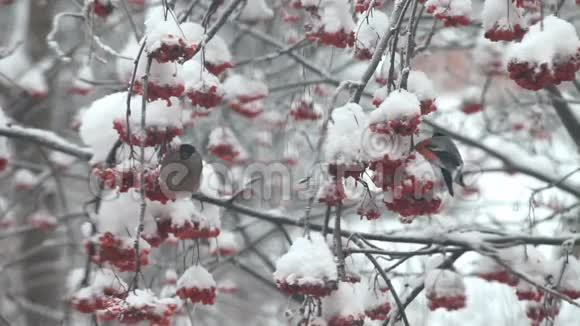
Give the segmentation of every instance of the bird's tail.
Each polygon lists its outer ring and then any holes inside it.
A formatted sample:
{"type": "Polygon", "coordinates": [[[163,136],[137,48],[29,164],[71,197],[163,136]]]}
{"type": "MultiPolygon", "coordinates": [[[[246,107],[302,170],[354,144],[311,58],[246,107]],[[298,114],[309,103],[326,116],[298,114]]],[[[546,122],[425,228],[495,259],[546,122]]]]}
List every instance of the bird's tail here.
{"type": "Polygon", "coordinates": [[[454,180],[455,182],[463,187],[466,187],[466,185],[464,181],[464,175],[462,171],[461,171],[455,176],[454,180]]]}

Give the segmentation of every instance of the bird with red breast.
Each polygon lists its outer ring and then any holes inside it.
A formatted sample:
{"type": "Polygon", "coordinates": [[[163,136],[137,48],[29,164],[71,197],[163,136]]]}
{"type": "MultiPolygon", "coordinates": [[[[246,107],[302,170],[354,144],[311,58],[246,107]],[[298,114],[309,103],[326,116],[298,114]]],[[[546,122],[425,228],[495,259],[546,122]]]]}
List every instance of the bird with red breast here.
{"type": "Polygon", "coordinates": [[[446,186],[450,195],[454,196],[453,184],[456,183],[461,186],[465,187],[462,170],[464,165],[462,157],[457,147],[450,137],[438,131],[436,131],[431,138],[424,139],[415,145],[415,150],[425,158],[432,165],[440,169],[446,186]]]}

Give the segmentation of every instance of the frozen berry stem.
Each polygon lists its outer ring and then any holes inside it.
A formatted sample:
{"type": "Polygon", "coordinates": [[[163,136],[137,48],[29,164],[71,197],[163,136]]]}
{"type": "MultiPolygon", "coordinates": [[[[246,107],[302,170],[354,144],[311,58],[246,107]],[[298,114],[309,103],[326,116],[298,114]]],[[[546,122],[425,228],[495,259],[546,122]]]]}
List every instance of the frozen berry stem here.
{"type": "Polygon", "coordinates": [[[334,246],[335,254],[337,258],[337,264],[338,276],[339,280],[343,280],[346,276],[345,265],[345,258],[342,244],[341,225],[341,219],[342,209],[343,203],[339,201],[336,206],[336,211],[334,233],[334,246]]]}
{"type": "MultiPolygon", "coordinates": [[[[138,225],[134,244],[136,268],[135,275],[133,281],[133,289],[138,288],[138,281],[141,267],[140,250],[140,242],[141,236],[144,226],[144,221],[147,204],[146,205],[145,180],[145,146],[140,146],[140,155],[139,160],[140,164],[139,169],[140,183],[140,187],[139,191],[140,195],[140,206],[139,225],[138,225]]],[[[143,83],[143,90],[141,114],[141,130],[146,130],[146,112],[147,104],[148,82],[151,67],[153,60],[153,56],[148,56],[146,71],[145,75],[142,77],[143,83]]]]}
{"type": "MultiPolygon", "coordinates": [[[[131,76],[131,80],[128,88],[127,101],[126,118],[127,138],[129,138],[131,134],[131,128],[130,130],[131,125],[130,121],[131,109],[131,99],[133,95],[133,88],[135,84],[135,81],[137,73],[139,62],[144,51],[146,44],[146,38],[142,43],[135,59],[133,62],[134,66],[133,71],[131,76]]],[[[131,153],[133,150],[131,144],[131,153]]]]}

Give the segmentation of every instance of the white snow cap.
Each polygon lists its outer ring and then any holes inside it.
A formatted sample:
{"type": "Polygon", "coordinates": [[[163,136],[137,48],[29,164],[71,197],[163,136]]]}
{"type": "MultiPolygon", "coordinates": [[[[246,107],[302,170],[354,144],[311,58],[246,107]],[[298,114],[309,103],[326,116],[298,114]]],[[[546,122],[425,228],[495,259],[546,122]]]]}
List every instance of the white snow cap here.
{"type": "Polygon", "coordinates": [[[559,287],[560,291],[567,291],[580,293],[580,262],[575,256],[569,255],[571,256],[561,258],[554,264],[552,266],[550,274],[554,277],[554,280],[558,280],[561,274],[561,279],[559,287]],[[564,272],[560,274],[563,268],[564,272]]]}
{"type": "Polygon", "coordinates": [[[13,183],[17,185],[28,186],[33,186],[39,181],[38,176],[29,170],[25,169],[20,169],[16,171],[16,172],[13,176],[13,183]]]}
{"type": "Polygon", "coordinates": [[[205,69],[198,61],[193,60],[189,60],[183,64],[183,77],[185,81],[185,93],[197,91],[205,93],[205,92],[209,92],[210,88],[215,87],[217,96],[223,96],[224,92],[222,85],[218,78],[205,69]]]}
{"type": "Polygon", "coordinates": [[[222,230],[218,236],[214,239],[210,239],[210,249],[211,253],[219,251],[217,250],[238,251],[239,249],[239,245],[235,235],[235,233],[226,230],[222,230]]]}
{"type": "MultiPolygon", "coordinates": [[[[231,63],[232,57],[228,46],[224,39],[218,35],[214,35],[214,37],[206,44],[204,49],[205,53],[205,61],[211,64],[216,65],[220,65],[224,64],[231,63]]],[[[202,58],[199,55],[195,57],[202,58]]]]}
{"type": "Polygon", "coordinates": [[[416,70],[411,70],[409,74],[407,84],[407,88],[409,92],[415,94],[420,101],[426,100],[435,99],[436,95],[435,90],[433,83],[424,72],[416,70]]]}
{"type": "MultiPolygon", "coordinates": [[[[147,212],[156,217],[165,218],[171,218],[172,226],[176,227],[180,227],[188,222],[193,223],[197,223],[200,229],[206,228],[210,229],[219,228],[221,224],[220,220],[221,212],[220,208],[214,205],[203,204],[203,210],[200,205],[192,201],[191,198],[178,198],[177,200],[168,202],[164,205],[157,202],[148,203],[148,208],[147,212]]],[[[204,175],[201,180],[205,180],[205,166],[204,168],[204,175]]]]}
{"type": "MultiPolygon", "coordinates": [[[[93,102],[89,108],[82,114],[81,121],[81,125],[79,130],[82,141],[91,148],[93,155],[90,162],[92,164],[105,161],[108,154],[111,148],[118,138],[118,134],[113,128],[113,120],[126,116],[125,115],[127,92],[120,92],[105,96],[93,102]]],[[[131,110],[135,113],[140,110],[131,110]]]]}
{"type": "Polygon", "coordinates": [[[517,258],[515,262],[513,262],[512,267],[517,271],[523,272],[527,275],[535,279],[539,280],[543,280],[549,269],[548,268],[545,257],[539,250],[532,246],[528,246],[524,247],[514,247],[514,253],[518,254],[517,258]]]}
{"type": "Polygon", "coordinates": [[[67,167],[73,164],[77,159],[75,157],[59,151],[52,151],[49,155],[49,160],[58,167],[67,167]]]}
{"type": "Polygon", "coordinates": [[[170,282],[176,282],[178,278],[178,276],[175,270],[173,269],[167,269],[165,273],[165,281],[170,282]]]}
{"type": "Polygon", "coordinates": [[[232,130],[226,127],[220,127],[212,130],[209,136],[208,148],[219,145],[228,144],[232,146],[234,150],[240,153],[236,159],[240,159],[242,155],[245,151],[241,144],[235,135],[232,130]]]}
{"type": "Polygon", "coordinates": [[[412,118],[421,114],[420,107],[420,103],[417,96],[403,89],[399,89],[391,92],[387,98],[382,102],[378,109],[372,111],[369,116],[369,123],[385,122],[405,118],[412,118]]]}
{"type": "Polygon", "coordinates": [[[268,88],[266,84],[261,81],[257,80],[253,80],[246,77],[242,75],[236,74],[232,74],[225,80],[223,85],[226,93],[226,97],[229,101],[237,98],[250,97],[264,97],[268,95],[268,88]]]}
{"type": "Polygon", "coordinates": [[[171,45],[175,45],[180,43],[180,40],[188,46],[198,44],[204,34],[204,29],[200,24],[189,22],[178,24],[172,16],[171,14],[168,14],[167,20],[164,20],[164,13],[162,8],[158,7],[148,12],[146,22],[145,20],[146,30],[146,49],[148,53],[154,52],[156,50],[161,47],[162,44],[171,45]]]}
{"type": "Polygon", "coordinates": [[[372,55],[378,42],[389,26],[389,19],[387,15],[378,10],[374,10],[369,13],[368,19],[365,19],[365,15],[360,15],[356,33],[355,47],[362,49],[369,49],[372,55]]]}
{"type": "Polygon", "coordinates": [[[194,212],[192,219],[194,222],[198,223],[200,228],[216,229],[221,227],[221,221],[220,219],[222,211],[220,207],[214,205],[210,205],[204,204],[205,205],[196,204],[194,212]]]}
{"type": "Polygon", "coordinates": [[[399,70],[401,63],[401,55],[397,52],[395,52],[393,60],[391,60],[392,56],[391,52],[387,52],[384,57],[379,66],[375,72],[375,80],[381,84],[386,84],[389,73],[391,62],[394,62],[393,80],[397,80],[399,77],[399,70]]]}
{"type": "MultiPolygon", "coordinates": [[[[153,59],[149,74],[148,81],[158,86],[175,86],[184,84],[184,77],[182,72],[183,68],[182,65],[172,62],[160,63],[154,60],[153,59]]],[[[142,55],[139,62],[136,77],[136,82],[142,82],[142,76],[146,75],[147,69],[147,55],[142,55]]]]}
{"type": "Polygon", "coordinates": [[[434,269],[427,272],[425,276],[425,282],[424,280],[426,295],[428,297],[448,297],[465,296],[465,286],[463,278],[461,275],[453,271],[445,269],[434,269]]]}
{"type": "Polygon", "coordinates": [[[515,43],[511,46],[508,56],[510,60],[514,60],[519,62],[526,61],[540,64],[543,63],[550,65],[556,60],[567,60],[578,53],[578,48],[580,48],[580,42],[575,27],[570,23],[557,17],[551,15],[544,18],[543,23],[543,31],[541,22],[538,22],[530,27],[529,31],[524,36],[520,43],[515,43]]]}
{"type": "Polygon", "coordinates": [[[140,290],[138,289],[134,291],[130,291],[125,301],[127,305],[132,306],[136,308],[141,308],[154,305],[157,299],[151,290],[148,289],[144,290],[140,290]]]}
{"type": "Polygon", "coordinates": [[[213,277],[203,266],[199,265],[195,265],[188,268],[182,275],[177,282],[177,288],[190,288],[207,289],[216,287],[216,283],[213,277]]]}
{"type": "Polygon", "coordinates": [[[90,286],[93,290],[103,293],[107,289],[111,289],[119,293],[126,291],[128,288],[127,284],[117,275],[115,273],[113,270],[105,268],[101,268],[96,271],[94,275],[94,279],[90,286]]]}
{"type": "Polygon", "coordinates": [[[159,310],[164,308],[159,306],[169,302],[168,299],[158,299],[153,292],[149,289],[141,290],[142,289],[137,289],[133,291],[130,291],[127,297],[124,302],[127,306],[134,308],[141,309],[141,308],[159,310]]]}
{"type": "MultiPolygon", "coordinates": [[[[182,126],[180,119],[181,118],[180,103],[179,99],[174,97],[169,98],[173,104],[169,107],[166,100],[161,99],[148,103],[146,109],[146,128],[151,126],[162,127],[174,127],[181,128],[182,126]]],[[[129,121],[131,125],[131,133],[134,134],[141,131],[142,96],[136,95],[131,98],[131,115],[129,121]]],[[[127,107],[125,103],[125,108],[121,108],[122,122],[126,121],[124,109],[127,107]]]]}
{"type": "Polygon", "coordinates": [[[276,269],[273,275],[277,281],[282,282],[301,285],[306,284],[315,284],[324,285],[325,282],[337,280],[337,269],[334,261],[334,257],[323,238],[319,233],[312,233],[309,238],[299,238],[294,241],[288,252],[278,259],[276,263],[276,269]]]}
{"type": "Polygon", "coordinates": [[[332,292],[329,296],[322,299],[323,313],[324,317],[328,320],[334,317],[347,317],[351,316],[355,319],[364,319],[364,314],[363,299],[365,294],[364,290],[360,284],[353,284],[345,282],[339,282],[338,289],[332,292]]]}
{"type": "MultiPolygon", "coordinates": [[[[118,133],[113,127],[114,120],[126,122],[127,92],[120,92],[105,96],[93,102],[89,108],[82,114],[81,121],[81,125],[79,130],[82,141],[91,148],[93,154],[90,163],[95,164],[99,162],[104,162],[111,148],[118,138],[118,133]]],[[[169,107],[165,100],[158,100],[147,104],[147,109],[146,120],[147,126],[154,126],[165,127],[169,126],[181,128],[179,102],[178,98],[171,98],[173,105],[169,107]]],[[[131,103],[132,113],[130,119],[132,133],[140,131],[141,108],[142,104],[141,96],[132,96],[131,103]]]]}
{"type": "Polygon", "coordinates": [[[352,17],[348,0],[328,0],[322,2],[320,14],[321,18],[319,23],[321,28],[327,33],[334,33],[342,31],[346,33],[353,32],[356,27],[352,17]]]}
{"type": "MultiPolygon", "coordinates": [[[[131,190],[126,193],[119,193],[118,198],[113,200],[103,201],[101,208],[98,215],[93,217],[96,224],[97,231],[101,233],[108,232],[116,236],[120,236],[135,235],[139,222],[139,215],[135,212],[139,212],[140,206],[139,202],[136,198],[137,193],[131,190]]],[[[157,227],[154,218],[149,210],[146,209],[144,221],[144,234],[150,234],[156,231],[157,227]]]]}
{"type": "Polygon", "coordinates": [[[31,66],[16,82],[30,94],[33,96],[45,96],[48,92],[48,85],[46,79],[44,75],[44,70],[37,65],[35,66],[31,66]]]}
{"type": "Polygon", "coordinates": [[[364,155],[361,147],[368,118],[361,106],[355,103],[347,103],[346,105],[334,109],[332,113],[332,119],[328,125],[327,136],[323,148],[326,159],[345,163],[361,160],[364,155]]]}
{"type": "Polygon", "coordinates": [[[425,271],[428,271],[439,268],[440,265],[444,263],[446,257],[442,254],[435,254],[435,255],[428,257],[425,262],[425,271]]]}
{"type": "Polygon", "coordinates": [[[422,155],[415,155],[415,158],[408,161],[405,165],[405,174],[414,176],[416,181],[427,182],[433,182],[436,186],[440,179],[440,174],[436,172],[432,164],[427,161],[422,155]]]}
{"type": "Polygon", "coordinates": [[[501,30],[506,30],[511,29],[516,25],[520,25],[521,27],[525,27],[525,22],[523,18],[523,9],[515,7],[511,1],[497,0],[485,0],[482,15],[482,23],[485,30],[491,29],[495,27],[501,30]]]}
{"type": "Polygon", "coordinates": [[[469,17],[472,12],[472,0],[428,0],[425,4],[426,8],[434,7],[433,15],[442,14],[446,16],[450,16],[454,17],[461,16],[469,17]]]}
{"type": "Polygon", "coordinates": [[[274,17],[274,13],[270,7],[266,4],[265,0],[249,0],[243,8],[238,17],[240,20],[252,22],[272,19],[274,17]]]}

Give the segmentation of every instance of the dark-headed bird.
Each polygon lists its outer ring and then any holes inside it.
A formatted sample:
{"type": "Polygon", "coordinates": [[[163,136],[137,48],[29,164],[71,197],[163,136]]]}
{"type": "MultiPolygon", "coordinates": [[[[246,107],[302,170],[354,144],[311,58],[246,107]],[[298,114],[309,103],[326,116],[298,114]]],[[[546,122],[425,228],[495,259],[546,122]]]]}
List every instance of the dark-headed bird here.
{"type": "Polygon", "coordinates": [[[200,154],[193,145],[187,144],[182,144],[175,149],[168,151],[161,160],[161,168],[159,177],[162,185],[168,190],[175,193],[193,193],[197,192],[200,186],[203,167],[203,162],[200,154]]]}
{"type": "Polygon", "coordinates": [[[415,148],[425,159],[433,165],[441,169],[444,181],[451,196],[454,196],[453,183],[456,183],[462,186],[465,186],[462,173],[463,161],[460,153],[457,147],[450,137],[440,132],[435,132],[433,136],[418,143],[415,148]]]}

